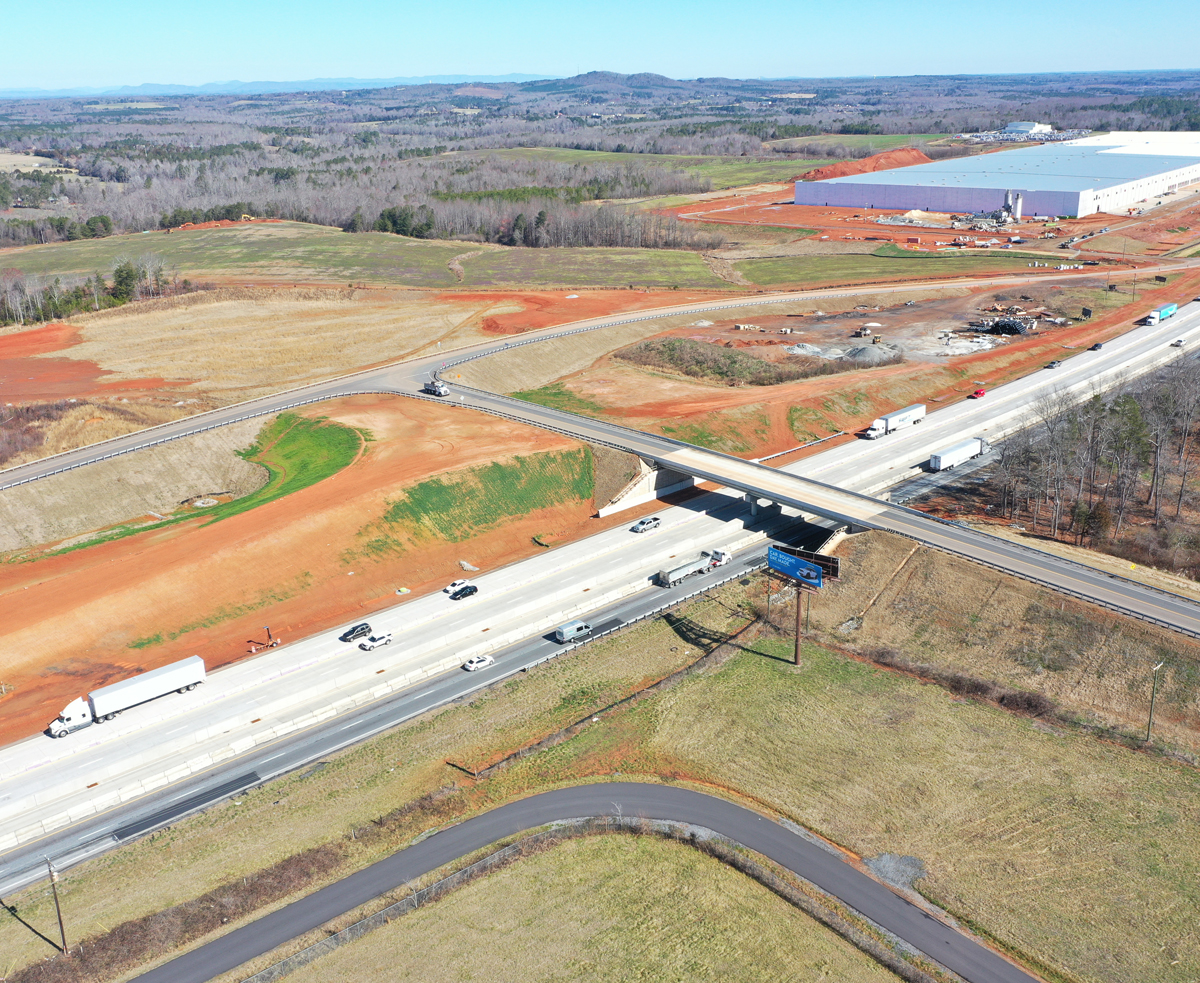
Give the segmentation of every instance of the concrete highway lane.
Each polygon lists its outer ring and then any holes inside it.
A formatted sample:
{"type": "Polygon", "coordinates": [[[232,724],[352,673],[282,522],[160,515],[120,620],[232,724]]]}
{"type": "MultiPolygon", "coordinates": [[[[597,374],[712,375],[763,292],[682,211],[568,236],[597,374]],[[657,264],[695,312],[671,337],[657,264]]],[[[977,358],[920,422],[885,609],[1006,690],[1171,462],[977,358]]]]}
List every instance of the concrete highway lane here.
{"type": "Polygon", "coordinates": [[[587,817],[633,817],[680,822],[705,827],[761,854],[821,888],[972,983],[1036,983],[1036,977],[856,869],[835,854],[774,821],[728,801],[686,789],[644,783],[603,783],[550,791],[510,803],[442,831],[367,868],[177,958],[137,978],[140,983],[203,983],[443,865],[510,836],[556,821],[587,817]]]}

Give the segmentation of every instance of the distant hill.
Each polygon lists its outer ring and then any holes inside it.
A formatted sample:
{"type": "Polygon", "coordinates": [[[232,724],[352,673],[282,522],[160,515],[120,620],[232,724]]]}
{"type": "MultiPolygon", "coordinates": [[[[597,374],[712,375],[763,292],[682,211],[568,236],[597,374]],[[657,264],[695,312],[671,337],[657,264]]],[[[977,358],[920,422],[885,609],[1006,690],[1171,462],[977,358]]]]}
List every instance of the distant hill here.
{"type": "Polygon", "coordinates": [[[471,82],[492,83],[518,83],[554,79],[559,76],[514,73],[506,75],[437,75],[372,79],[342,78],[322,78],[293,81],[215,82],[193,86],[159,83],[144,83],[140,85],[103,88],[39,89],[0,89],[0,98],[27,99],[69,97],[258,94],[384,88],[428,84],[459,84],[471,82]]]}

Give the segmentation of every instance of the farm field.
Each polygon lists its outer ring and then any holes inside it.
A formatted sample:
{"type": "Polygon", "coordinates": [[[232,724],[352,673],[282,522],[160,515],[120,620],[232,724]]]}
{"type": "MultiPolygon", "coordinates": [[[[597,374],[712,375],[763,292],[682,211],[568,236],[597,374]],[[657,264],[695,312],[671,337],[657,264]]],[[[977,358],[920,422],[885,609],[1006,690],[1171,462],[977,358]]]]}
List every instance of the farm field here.
{"type": "Polygon", "coordinates": [[[836,935],[750,879],[687,846],[648,837],[609,836],[570,841],[475,882],[291,975],[295,983],[359,983],[364,980],[444,981],[518,979],[531,982],[606,977],[613,979],[736,979],[748,983],[827,978],[852,983],[885,983],[898,978],[836,935]],[[398,964],[396,952],[409,954],[398,964]]]}
{"type": "Polygon", "coordinates": [[[711,180],[713,189],[718,190],[767,182],[787,182],[805,170],[837,162],[836,159],[809,160],[681,155],[661,154],[631,154],[550,147],[532,147],[487,151],[488,155],[509,158],[539,159],[571,164],[598,164],[624,166],[633,163],[682,169],[711,180]]]}
{"type": "Polygon", "coordinates": [[[748,280],[760,286],[774,288],[794,285],[815,286],[856,282],[892,282],[930,277],[973,276],[981,274],[1026,270],[1031,262],[1027,257],[992,253],[964,256],[960,255],[930,254],[896,255],[885,247],[867,255],[786,257],[735,261],[734,266],[748,280]]]}
{"type": "Polygon", "coordinates": [[[524,249],[477,243],[414,239],[378,232],[347,234],[336,228],[293,222],[265,222],[206,229],[185,229],[24,247],[0,251],[0,264],[34,276],[89,276],[98,271],[108,277],[116,263],[153,254],[164,261],[168,271],[193,279],[217,278],[232,283],[364,283],[433,288],[453,287],[462,282],[449,265],[458,256],[466,283],[555,284],[586,286],[625,286],[631,281],[640,286],[724,286],[692,251],[655,249],[524,249]]]}
{"type": "MultiPolygon", "coordinates": [[[[799,668],[791,664],[792,640],[755,629],[738,636],[711,666],[656,694],[608,712],[563,742],[477,781],[463,775],[596,712],[745,627],[766,586],[757,576],[745,587],[734,583],[660,621],[643,624],[427,717],[335,757],[320,771],[290,777],[68,873],[65,887],[82,934],[196,895],[323,842],[335,841],[344,859],[312,886],[391,851],[421,832],[539,789],[610,776],[691,783],[742,797],[808,826],[866,860],[886,853],[915,858],[926,873],[916,884],[923,893],[1053,979],[1187,981],[1200,971],[1196,934],[1200,913],[1200,845],[1180,833],[1200,819],[1200,802],[1192,766],[1131,751],[1066,725],[1046,724],[808,643],[799,668]],[[153,873],[186,862],[192,874],[187,885],[153,873]],[[122,871],[139,870],[138,888],[113,896],[122,871]],[[1156,925],[1154,946],[1143,946],[1145,924],[1156,925]],[[397,807],[439,789],[439,796],[397,811],[397,807]]],[[[889,552],[875,553],[870,533],[843,555],[868,574],[891,562],[889,552]]],[[[35,957],[35,941],[11,921],[0,927],[0,942],[24,963],[35,957]]],[[[48,890],[38,889],[15,899],[28,918],[53,916],[48,890]]],[[[1039,621],[1028,625],[1032,645],[1055,636],[1039,621]]],[[[1037,589],[1011,581],[1006,587],[1020,595],[1037,589]]],[[[792,617],[786,608],[775,615],[783,625],[792,617]]]]}

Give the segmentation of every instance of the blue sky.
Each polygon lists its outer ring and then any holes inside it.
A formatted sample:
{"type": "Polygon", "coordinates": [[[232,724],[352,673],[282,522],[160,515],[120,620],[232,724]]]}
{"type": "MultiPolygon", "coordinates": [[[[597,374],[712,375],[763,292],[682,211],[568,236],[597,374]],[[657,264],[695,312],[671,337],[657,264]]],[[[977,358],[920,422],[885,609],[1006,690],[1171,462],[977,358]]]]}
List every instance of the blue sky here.
{"type": "Polygon", "coordinates": [[[5,0],[0,41],[0,89],[302,79],[320,77],[381,77],[471,73],[499,75],[515,72],[569,75],[591,70],[649,71],[680,78],[996,73],[1200,67],[1200,4],[1192,0],[1158,0],[1140,9],[1126,0],[1015,2],[1011,0],[884,0],[764,2],[760,0],[616,0],[569,2],[542,0],[344,0],[206,0],[158,5],[117,0],[43,0],[39,3],[5,0]]]}

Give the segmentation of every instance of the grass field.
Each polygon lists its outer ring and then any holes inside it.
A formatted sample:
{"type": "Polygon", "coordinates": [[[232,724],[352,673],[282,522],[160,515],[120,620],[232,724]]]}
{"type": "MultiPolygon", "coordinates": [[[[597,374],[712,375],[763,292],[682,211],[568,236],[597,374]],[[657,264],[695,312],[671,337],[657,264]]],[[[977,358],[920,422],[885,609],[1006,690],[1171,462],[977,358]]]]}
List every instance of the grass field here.
{"type": "Polygon", "coordinates": [[[61,553],[83,548],[199,518],[214,522],[237,515],[303,489],[335,474],[354,460],[369,435],[362,431],[323,419],[311,419],[291,413],[282,413],[264,428],[253,445],[239,453],[245,460],[262,465],[270,473],[267,483],[250,494],[202,511],[186,509],[159,522],[119,525],[95,537],[56,552],[61,553]]]}
{"type": "MultiPolygon", "coordinates": [[[[746,623],[745,607],[763,597],[758,578],[744,588],[736,583],[670,617],[612,637],[340,755],[319,770],[287,778],[68,873],[62,889],[78,938],[126,918],[198,894],[315,844],[339,838],[348,855],[342,870],[356,869],[427,830],[536,789],[612,776],[691,781],[749,796],[868,858],[886,852],[920,858],[928,874],[918,885],[925,894],[1032,962],[1052,981],[1191,981],[1200,973],[1200,843],[1190,832],[1200,820],[1200,795],[1193,768],[1102,741],[1077,730],[1051,727],[818,647],[806,645],[802,667],[791,665],[791,640],[741,636],[729,660],[652,697],[607,713],[571,738],[475,783],[446,762],[474,769],[600,709],[634,687],[694,658],[696,651],[746,623]],[[440,787],[445,795],[375,826],[373,819],[440,787]],[[371,837],[343,838],[352,827],[376,831],[371,837]],[[187,884],[166,872],[188,869],[187,884]]],[[[21,965],[44,952],[24,928],[11,920],[0,926],[0,947],[21,965]]],[[[10,900],[34,924],[52,924],[54,907],[45,887],[10,900]]],[[[538,930],[546,940],[572,930],[571,918],[549,905],[538,930]]]]}
{"type": "Polygon", "coordinates": [[[353,553],[369,556],[402,553],[432,539],[460,543],[514,516],[521,516],[568,502],[590,500],[593,490],[593,471],[590,450],[586,447],[576,451],[548,452],[501,461],[430,479],[407,489],[401,498],[391,502],[382,517],[359,531],[360,546],[353,553]]]}
{"type": "Polygon", "coordinates": [[[529,402],[581,415],[596,417],[604,413],[605,408],[599,404],[581,397],[560,383],[553,383],[536,389],[513,392],[509,395],[529,402]]]}
{"type": "Polygon", "coordinates": [[[696,287],[728,289],[729,285],[715,276],[698,253],[686,250],[595,248],[570,248],[554,249],[512,248],[486,251],[463,262],[464,274],[463,286],[480,285],[500,285],[627,286],[661,288],[696,287]]]}
{"type": "Polygon", "coordinates": [[[792,160],[786,159],[617,153],[545,147],[487,151],[488,155],[557,161],[563,163],[620,166],[659,166],[686,170],[711,181],[714,190],[771,182],[786,182],[806,170],[836,162],[836,160],[792,160]]]}
{"type": "MultiPolygon", "coordinates": [[[[851,149],[868,150],[877,153],[922,142],[943,141],[947,139],[946,134],[822,134],[812,136],[769,141],[773,147],[787,148],[808,146],[812,147],[829,148],[840,146],[851,149]]],[[[813,166],[822,166],[826,162],[818,161],[813,166]]]]}
{"type": "Polygon", "coordinates": [[[1029,261],[1026,257],[991,253],[981,256],[966,256],[938,254],[895,254],[900,252],[881,249],[870,254],[843,256],[808,256],[734,261],[734,267],[752,282],[764,287],[780,287],[790,285],[814,285],[828,283],[893,281],[940,276],[968,275],[992,271],[1001,272],[1027,269],[1029,261]]]}
{"type": "Polygon", "coordinates": [[[466,285],[513,284],[680,286],[699,285],[721,288],[726,285],[712,274],[697,254],[682,250],[634,249],[517,249],[481,244],[410,239],[384,233],[347,234],[335,228],[290,222],[121,236],[25,247],[0,253],[0,265],[38,276],[92,275],[96,271],[107,277],[118,262],[153,254],[164,259],[168,269],[195,280],[213,276],[231,279],[343,283],[382,283],[437,288],[458,286],[460,282],[446,264],[466,251],[480,254],[462,261],[466,285]]]}
{"type": "Polygon", "coordinates": [[[293,983],[370,983],[374,981],[558,981],[591,979],[636,980],[737,980],[743,983],[830,980],[858,983],[893,981],[896,977],[847,943],[753,881],[689,847],[649,837],[609,836],[570,841],[473,883],[292,974],[293,983]],[[547,900],[553,898],[553,913],[548,920],[547,900]]]}

